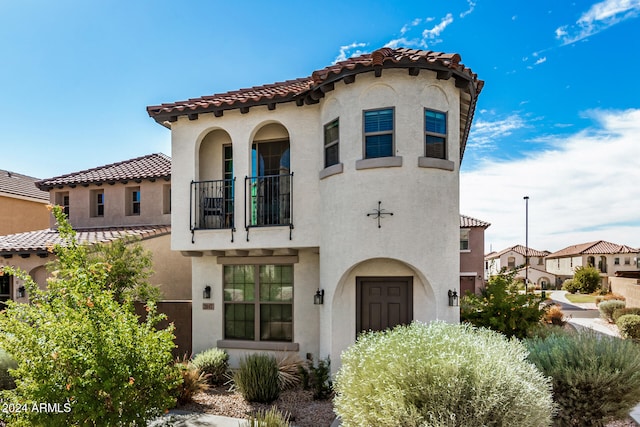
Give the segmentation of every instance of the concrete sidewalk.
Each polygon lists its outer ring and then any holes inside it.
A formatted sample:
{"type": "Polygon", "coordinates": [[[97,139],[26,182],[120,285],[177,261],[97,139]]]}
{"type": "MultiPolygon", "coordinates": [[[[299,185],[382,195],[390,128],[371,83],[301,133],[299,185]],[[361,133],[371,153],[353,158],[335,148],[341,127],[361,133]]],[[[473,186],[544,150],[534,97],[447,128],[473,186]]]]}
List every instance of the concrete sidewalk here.
{"type": "Polygon", "coordinates": [[[226,417],[203,413],[195,413],[175,410],[170,412],[162,417],[148,424],[149,427],[201,427],[205,426],[212,427],[241,427],[249,425],[246,419],[242,419],[226,417]]]}

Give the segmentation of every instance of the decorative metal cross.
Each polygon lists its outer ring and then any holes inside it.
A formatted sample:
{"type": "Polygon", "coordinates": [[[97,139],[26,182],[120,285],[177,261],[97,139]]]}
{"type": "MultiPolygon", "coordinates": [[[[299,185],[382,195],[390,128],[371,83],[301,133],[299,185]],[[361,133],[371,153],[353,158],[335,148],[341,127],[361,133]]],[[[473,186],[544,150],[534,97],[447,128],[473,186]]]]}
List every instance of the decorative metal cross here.
{"type": "Polygon", "coordinates": [[[393,213],[389,212],[385,212],[387,211],[385,209],[381,209],[381,201],[378,201],[378,208],[373,210],[373,212],[367,214],[367,217],[372,216],[377,219],[378,224],[378,228],[381,228],[380,218],[384,215],[388,215],[393,216],[393,213]]]}

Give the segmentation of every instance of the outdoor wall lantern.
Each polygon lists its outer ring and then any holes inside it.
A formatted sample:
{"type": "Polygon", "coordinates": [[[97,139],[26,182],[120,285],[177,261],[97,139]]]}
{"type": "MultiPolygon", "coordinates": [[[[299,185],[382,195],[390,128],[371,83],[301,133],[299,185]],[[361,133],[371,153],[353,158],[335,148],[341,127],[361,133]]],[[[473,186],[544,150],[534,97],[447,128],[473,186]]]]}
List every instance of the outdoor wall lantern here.
{"type": "Polygon", "coordinates": [[[18,289],[18,298],[24,298],[25,296],[25,288],[24,286],[20,286],[18,289]]]}
{"type": "Polygon", "coordinates": [[[318,289],[315,294],[314,297],[314,305],[322,305],[324,302],[324,290],[322,290],[318,289]]]}
{"type": "Polygon", "coordinates": [[[203,294],[203,299],[210,299],[211,297],[211,286],[208,285],[204,287],[203,294]]]}
{"type": "Polygon", "coordinates": [[[449,306],[458,306],[459,304],[458,300],[459,302],[458,294],[455,290],[449,290],[448,292],[448,296],[449,306]]]}

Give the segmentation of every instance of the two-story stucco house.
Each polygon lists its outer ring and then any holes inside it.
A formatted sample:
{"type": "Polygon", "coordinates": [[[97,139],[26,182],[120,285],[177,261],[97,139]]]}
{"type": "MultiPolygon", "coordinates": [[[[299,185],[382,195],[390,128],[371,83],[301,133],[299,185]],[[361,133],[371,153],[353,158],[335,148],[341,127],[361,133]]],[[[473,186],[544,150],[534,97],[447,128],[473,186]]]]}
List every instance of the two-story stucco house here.
{"type": "Polygon", "coordinates": [[[459,290],[459,169],[482,81],[460,62],[459,55],[416,50],[383,48],[318,70],[309,77],[150,107],[147,112],[157,122],[171,130],[172,150],[172,248],[192,257],[193,352],[212,347],[226,348],[234,362],[247,351],[288,350],[323,358],[330,355],[334,369],[340,365],[340,352],[354,342],[359,331],[380,329],[417,320],[459,322],[459,309],[448,305],[448,290],[459,290]]]}
{"type": "Polygon", "coordinates": [[[24,175],[4,170],[0,170],[0,235],[4,235],[41,229],[46,227],[49,222],[49,213],[46,208],[49,198],[47,192],[39,190],[34,184],[38,179],[24,175]]]}
{"type": "MultiPolygon", "coordinates": [[[[190,351],[191,323],[191,261],[172,251],[170,246],[171,190],[171,159],[163,154],[153,154],[116,163],[33,182],[34,190],[47,194],[50,203],[62,206],[77,234],[78,240],[83,243],[107,242],[124,237],[139,237],[141,245],[153,254],[153,274],[148,280],[161,290],[163,301],[158,305],[176,324],[177,343],[183,352],[190,351]]],[[[25,270],[41,287],[45,287],[48,274],[46,264],[54,258],[48,249],[57,243],[61,243],[52,215],[47,212],[47,221],[51,228],[0,236],[0,266],[9,265],[25,270]]],[[[0,289],[7,289],[6,295],[0,295],[0,300],[12,299],[26,302],[28,297],[19,279],[7,276],[0,276],[0,289]]]]}
{"type": "Polygon", "coordinates": [[[583,266],[591,266],[599,268],[603,282],[606,285],[608,276],[613,276],[617,272],[640,270],[640,249],[635,248],[623,245],[600,240],[570,246],[550,254],[546,258],[546,270],[557,275],[559,283],[567,279],[572,278],[576,267],[583,266]]]}
{"type": "Polygon", "coordinates": [[[491,224],[465,215],[460,215],[460,292],[463,296],[466,292],[477,293],[485,286],[483,269],[484,261],[484,232],[491,224]]]}

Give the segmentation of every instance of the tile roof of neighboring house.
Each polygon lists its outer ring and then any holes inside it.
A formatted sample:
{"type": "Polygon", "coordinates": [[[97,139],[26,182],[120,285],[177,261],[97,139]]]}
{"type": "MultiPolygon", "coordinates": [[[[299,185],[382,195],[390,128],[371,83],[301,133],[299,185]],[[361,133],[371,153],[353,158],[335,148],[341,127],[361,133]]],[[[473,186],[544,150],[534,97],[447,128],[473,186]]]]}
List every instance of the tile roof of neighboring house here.
{"type": "MultiPolygon", "coordinates": [[[[62,240],[57,230],[50,229],[0,236],[0,255],[32,253],[37,252],[42,253],[57,244],[61,244],[62,240]]],[[[78,242],[83,243],[103,243],[119,239],[125,237],[138,237],[144,240],[153,237],[169,234],[171,229],[169,225],[152,225],[148,226],[114,227],[103,228],[81,229],[75,230],[78,242]]]]}
{"type": "Polygon", "coordinates": [[[134,180],[170,178],[171,174],[171,158],[161,153],[157,153],[81,171],[42,180],[36,182],[36,185],[43,190],[49,190],[55,187],[71,186],[75,185],[84,184],[117,182],[134,180]]]}
{"type": "Polygon", "coordinates": [[[460,114],[461,158],[465,147],[476,105],[477,98],[484,85],[484,81],[478,79],[476,74],[462,64],[460,55],[456,54],[401,48],[382,48],[373,52],[354,57],[313,72],[310,77],[296,79],[176,102],[147,107],[148,114],[157,122],[168,127],[167,122],[175,122],[178,116],[188,115],[190,119],[197,119],[199,113],[213,113],[217,117],[223,115],[224,110],[239,109],[244,113],[248,112],[250,107],[265,105],[272,110],[278,103],[295,102],[299,106],[318,103],[325,93],[334,89],[334,84],[342,79],[346,83],[353,83],[357,74],[373,71],[378,77],[384,68],[407,68],[410,75],[417,76],[421,68],[436,71],[439,79],[455,79],[456,85],[462,92],[460,114]]]}
{"type": "Polygon", "coordinates": [[[0,170],[0,193],[23,197],[36,199],[48,202],[49,200],[49,195],[47,192],[40,190],[34,185],[38,180],[38,178],[31,177],[24,175],[4,170],[0,170]]]}
{"type": "MultiPolygon", "coordinates": [[[[526,246],[520,245],[516,245],[511,247],[510,247],[498,252],[493,252],[485,256],[486,258],[491,259],[498,258],[502,255],[508,252],[512,251],[517,253],[523,256],[527,256],[527,250],[526,246]]],[[[528,257],[547,257],[551,253],[548,251],[541,251],[528,247],[528,257]]]]}
{"type": "Polygon", "coordinates": [[[491,224],[487,222],[480,220],[464,215],[460,214],[460,227],[463,228],[480,227],[485,229],[488,228],[491,224]]]}
{"type": "Polygon", "coordinates": [[[560,258],[575,255],[607,254],[628,253],[636,253],[640,252],[640,249],[634,248],[624,245],[617,244],[601,240],[569,246],[553,253],[548,256],[548,258],[560,258]]]}

